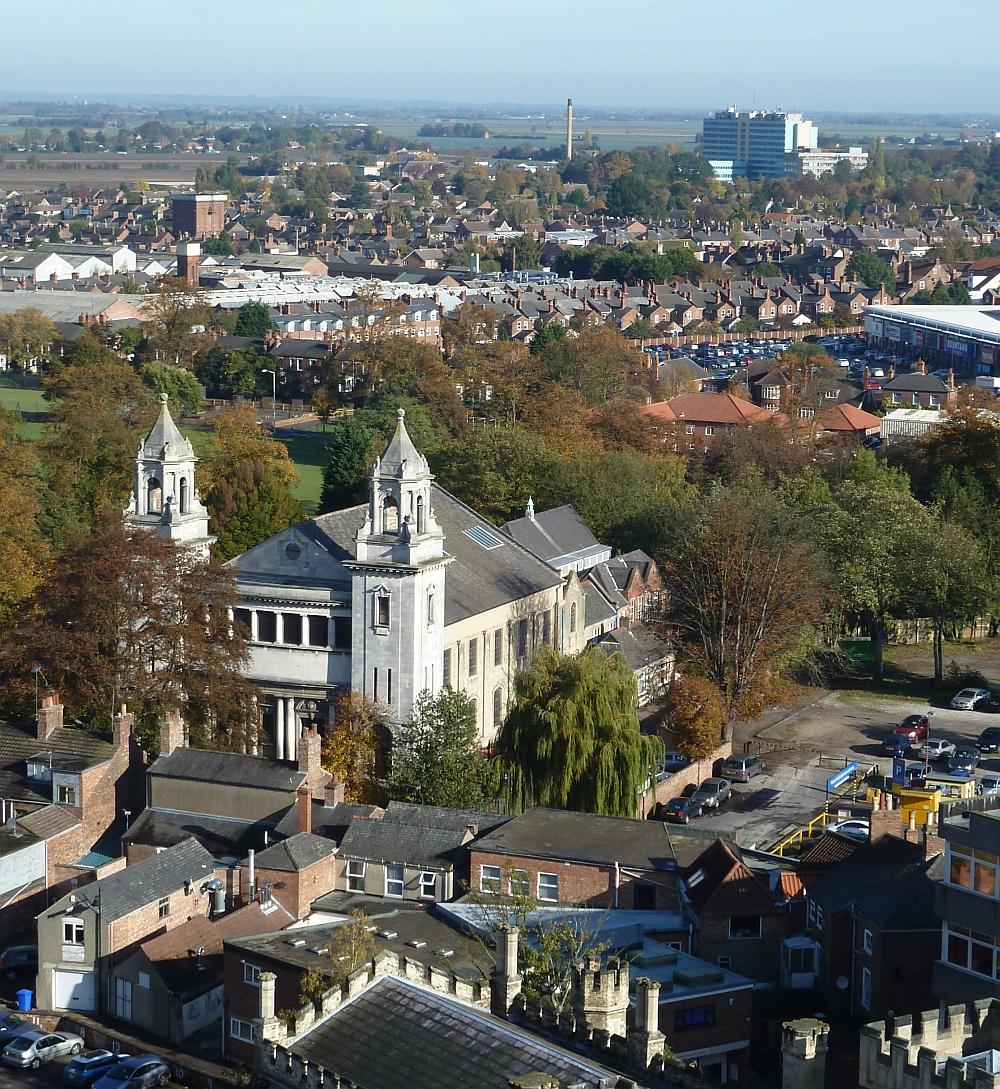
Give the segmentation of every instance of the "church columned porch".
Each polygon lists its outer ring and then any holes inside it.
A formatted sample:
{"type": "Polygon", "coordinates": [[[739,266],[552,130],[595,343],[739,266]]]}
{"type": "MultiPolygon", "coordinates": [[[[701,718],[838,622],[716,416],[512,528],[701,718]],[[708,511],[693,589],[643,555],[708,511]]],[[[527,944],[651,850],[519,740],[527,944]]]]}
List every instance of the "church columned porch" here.
{"type": "Polygon", "coordinates": [[[259,755],[291,763],[298,762],[300,739],[311,728],[324,735],[329,721],[330,709],[334,696],[331,692],[315,690],[294,690],[261,684],[261,694],[258,698],[262,742],[259,755]]]}

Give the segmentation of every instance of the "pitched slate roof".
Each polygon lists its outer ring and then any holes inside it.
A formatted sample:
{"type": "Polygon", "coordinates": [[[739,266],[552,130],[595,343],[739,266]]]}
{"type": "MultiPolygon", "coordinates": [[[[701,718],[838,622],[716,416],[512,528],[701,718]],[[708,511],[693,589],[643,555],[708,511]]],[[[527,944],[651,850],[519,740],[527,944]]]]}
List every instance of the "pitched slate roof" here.
{"type": "Polygon", "coordinates": [[[215,860],[193,837],[134,864],[116,873],[75,890],[76,898],[93,904],[99,900],[101,917],[105,921],[116,920],[181,888],[189,878],[197,885],[212,878],[215,868],[215,860]]]}
{"type": "Polygon", "coordinates": [[[634,625],[628,628],[610,632],[602,636],[596,645],[598,650],[610,656],[616,653],[620,653],[632,671],[638,671],[665,660],[671,656],[671,648],[644,625],[634,625]]]}
{"type": "MultiPolygon", "coordinates": [[[[432,508],[445,537],[445,553],[454,559],[447,572],[445,603],[445,624],[449,625],[561,584],[561,576],[533,553],[501,533],[481,516],[437,485],[432,485],[432,508]],[[499,541],[498,547],[486,548],[463,532],[477,527],[499,541]]],[[[303,577],[310,585],[344,579],[345,573],[339,564],[322,567],[324,554],[340,562],[354,558],[355,535],[366,517],[367,505],[361,505],[313,518],[279,534],[232,561],[239,578],[251,577],[257,580],[300,581],[303,577]],[[289,538],[301,536],[318,546],[310,556],[311,568],[302,575],[279,559],[289,538]]]]}
{"type": "Polygon", "coordinates": [[[695,828],[676,829],[661,822],[613,817],[540,807],[534,807],[515,817],[499,828],[477,840],[473,849],[513,856],[525,856],[600,864],[618,863],[642,869],[670,871],[692,862],[718,834],[695,828]]]}
{"type": "Polygon", "coordinates": [[[231,785],[243,785],[257,789],[266,789],[293,795],[305,778],[305,773],[283,763],[242,754],[178,747],[168,754],[159,756],[148,770],[148,775],[231,785]]]}
{"type": "Polygon", "coordinates": [[[499,826],[509,819],[506,815],[498,813],[392,801],[386,809],[382,820],[387,823],[400,823],[412,826],[446,829],[462,833],[471,826],[475,826],[480,834],[499,826]]]}
{"type": "Polygon", "coordinates": [[[584,523],[573,506],[568,504],[507,522],[502,527],[504,532],[545,560],[549,560],[585,549],[600,547],[600,543],[584,523]]]}
{"type": "Polygon", "coordinates": [[[32,833],[42,839],[49,839],[81,825],[80,818],[70,809],[60,805],[52,804],[18,818],[18,826],[32,833]]]}
{"type": "Polygon", "coordinates": [[[891,392],[923,392],[943,394],[949,392],[949,387],[945,381],[936,375],[916,372],[912,373],[898,374],[894,377],[883,382],[882,388],[891,392]]]}
{"type": "Polygon", "coordinates": [[[55,729],[46,740],[41,740],[37,737],[35,725],[23,726],[0,721],[0,794],[6,797],[51,802],[51,789],[41,793],[25,780],[24,760],[43,752],[52,753],[53,759],[63,756],[76,757],[82,761],[82,767],[89,767],[110,760],[116,751],[110,742],[83,730],[65,726],[55,729]]]}
{"type": "Polygon", "coordinates": [[[193,837],[216,858],[244,858],[249,850],[263,846],[272,826],[264,822],[252,823],[221,817],[148,807],[132,823],[123,837],[124,842],[162,848],[173,846],[193,837]]]}
{"type": "Polygon", "coordinates": [[[588,1089],[603,1089],[617,1084],[617,1076],[503,1020],[407,981],[383,976],[290,1046],[291,1053],[337,1073],[348,1082],[390,1089],[509,1089],[513,1079],[532,1074],[546,1074],[559,1084],[588,1089]]]}
{"type": "Polygon", "coordinates": [[[455,856],[466,838],[468,829],[456,830],[412,825],[381,821],[355,821],[348,829],[339,845],[339,854],[348,857],[441,869],[453,866],[455,856]]]}
{"type": "Polygon", "coordinates": [[[277,843],[256,854],[256,864],[258,868],[286,872],[298,872],[311,866],[335,853],[335,849],[330,840],[310,833],[301,832],[277,843]]]}

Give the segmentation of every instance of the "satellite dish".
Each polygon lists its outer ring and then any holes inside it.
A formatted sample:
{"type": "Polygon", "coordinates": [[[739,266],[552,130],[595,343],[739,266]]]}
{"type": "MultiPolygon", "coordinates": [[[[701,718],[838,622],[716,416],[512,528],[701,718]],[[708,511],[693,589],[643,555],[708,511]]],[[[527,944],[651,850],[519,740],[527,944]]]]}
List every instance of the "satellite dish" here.
{"type": "Polygon", "coordinates": [[[836,980],[836,985],[838,989],[842,991],[846,990],[849,986],[849,981],[847,977],[843,976],[839,976],[836,980]]]}

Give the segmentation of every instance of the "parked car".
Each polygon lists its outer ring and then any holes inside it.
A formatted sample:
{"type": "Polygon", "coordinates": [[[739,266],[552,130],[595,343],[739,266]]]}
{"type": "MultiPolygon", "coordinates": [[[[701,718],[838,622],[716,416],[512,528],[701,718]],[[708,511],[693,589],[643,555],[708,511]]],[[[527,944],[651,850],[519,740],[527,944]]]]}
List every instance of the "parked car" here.
{"type": "Polygon", "coordinates": [[[963,710],[973,710],[981,702],[988,702],[992,700],[992,694],[988,689],[969,687],[961,690],[952,698],[950,705],[952,709],[963,710]]]}
{"type": "Polygon", "coordinates": [[[903,738],[911,743],[911,747],[915,747],[915,743],[926,741],[929,737],[929,720],[927,715],[921,714],[914,714],[906,716],[895,728],[894,732],[897,737],[903,738]]]}
{"type": "Polygon", "coordinates": [[[987,727],[980,735],[977,742],[977,746],[980,752],[997,752],[1000,748],[1000,727],[987,727]]]}
{"type": "Polygon", "coordinates": [[[669,750],[663,754],[661,766],[663,771],[669,774],[679,771],[690,764],[690,758],[680,752],[669,750]]]}
{"type": "Polygon", "coordinates": [[[922,745],[918,751],[919,755],[926,760],[935,761],[949,758],[955,754],[956,748],[954,743],[941,739],[929,739],[922,745]]]}
{"type": "Polygon", "coordinates": [[[978,751],[970,747],[964,747],[956,750],[955,754],[949,758],[947,766],[948,773],[952,775],[971,776],[978,764],[980,756],[978,751]]]}
{"type": "Polygon", "coordinates": [[[717,809],[729,798],[731,791],[731,784],[726,778],[713,777],[707,779],[702,782],[693,796],[693,800],[704,809],[717,809]]]}
{"type": "Polygon", "coordinates": [[[686,797],[676,797],[660,806],[660,819],[671,823],[688,824],[692,818],[699,816],[702,811],[702,807],[694,798],[686,797]]]}
{"type": "Polygon", "coordinates": [[[34,1027],[31,1023],[14,1013],[7,1013],[0,1017],[0,1045],[21,1034],[25,1031],[34,1027]]]}
{"type": "Polygon", "coordinates": [[[151,1087],[165,1085],[170,1076],[170,1067],[162,1058],[151,1054],[142,1054],[125,1059],[114,1066],[93,1084],[94,1089],[151,1089],[151,1087]]]}
{"type": "Polygon", "coordinates": [[[826,825],[826,831],[835,832],[848,838],[860,841],[868,841],[870,834],[870,822],[862,819],[846,819],[826,825]]]}
{"type": "Polygon", "coordinates": [[[1000,775],[994,774],[988,774],[982,776],[978,781],[978,789],[981,794],[988,795],[1000,794],[1000,775]]]}
{"type": "Polygon", "coordinates": [[[36,945],[24,945],[22,946],[12,946],[5,949],[0,954],[0,973],[6,980],[13,980],[20,976],[33,976],[37,973],[38,961],[38,950],[36,945]]]}
{"type": "Polygon", "coordinates": [[[911,786],[924,778],[925,772],[924,764],[908,764],[903,773],[905,785],[911,786]]]}
{"type": "Polygon", "coordinates": [[[892,756],[905,756],[909,749],[909,742],[904,738],[893,733],[886,736],[881,743],[880,748],[881,755],[892,756]]]}
{"type": "Polygon", "coordinates": [[[118,1054],[105,1050],[94,1050],[71,1059],[64,1069],[63,1074],[63,1080],[66,1084],[77,1087],[86,1087],[108,1072],[111,1067],[128,1058],[126,1054],[118,1054]]]}
{"type": "Polygon", "coordinates": [[[60,1032],[50,1033],[42,1030],[35,1029],[14,1038],[3,1049],[2,1058],[5,1063],[12,1066],[36,1068],[65,1054],[76,1055],[82,1051],[84,1043],[83,1038],[75,1034],[60,1032]]]}
{"type": "Polygon", "coordinates": [[[731,782],[748,782],[753,777],[764,772],[764,765],[758,756],[750,755],[741,755],[728,757],[722,765],[722,775],[731,782]]]}

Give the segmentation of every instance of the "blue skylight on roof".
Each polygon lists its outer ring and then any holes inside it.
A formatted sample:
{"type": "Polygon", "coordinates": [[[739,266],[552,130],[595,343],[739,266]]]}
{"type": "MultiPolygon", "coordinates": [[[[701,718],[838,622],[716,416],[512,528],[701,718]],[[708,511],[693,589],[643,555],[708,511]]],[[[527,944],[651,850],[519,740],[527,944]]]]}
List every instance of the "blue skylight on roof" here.
{"type": "Polygon", "coordinates": [[[502,539],[495,533],[479,525],[474,525],[463,530],[463,533],[482,547],[487,550],[491,550],[502,547],[504,543],[502,539]]]}

